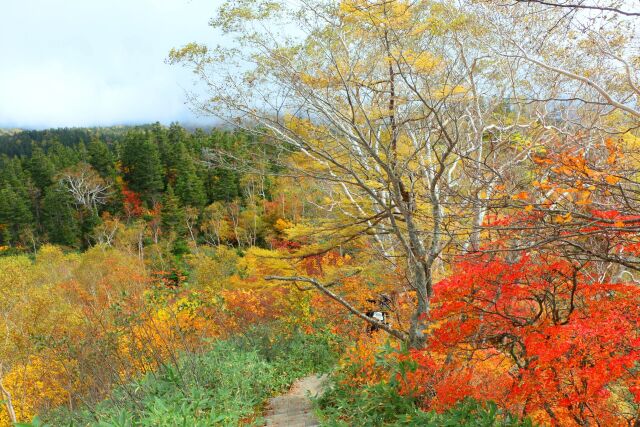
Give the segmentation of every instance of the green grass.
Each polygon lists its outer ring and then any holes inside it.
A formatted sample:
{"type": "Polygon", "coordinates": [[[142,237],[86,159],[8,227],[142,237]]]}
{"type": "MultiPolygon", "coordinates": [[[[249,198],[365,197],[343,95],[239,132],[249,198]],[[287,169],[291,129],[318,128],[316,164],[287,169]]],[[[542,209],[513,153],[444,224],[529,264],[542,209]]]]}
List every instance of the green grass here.
{"type": "Polygon", "coordinates": [[[144,377],[124,387],[116,389],[108,399],[90,408],[74,412],[59,410],[42,417],[48,426],[186,426],[190,427],[220,425],[235,426],[241,421],[251,420],[267,398],[284,390],[296,379],[311,373],[328,371],[336,362],[336,338],[329,334],[308,335],[298,332],[287,334],[277,334],[269,328],[260,328],[228,340],[213,343],[211,349],[204,353],[184,355],[176,366],[168,366],[161,371],[144,377]]]}

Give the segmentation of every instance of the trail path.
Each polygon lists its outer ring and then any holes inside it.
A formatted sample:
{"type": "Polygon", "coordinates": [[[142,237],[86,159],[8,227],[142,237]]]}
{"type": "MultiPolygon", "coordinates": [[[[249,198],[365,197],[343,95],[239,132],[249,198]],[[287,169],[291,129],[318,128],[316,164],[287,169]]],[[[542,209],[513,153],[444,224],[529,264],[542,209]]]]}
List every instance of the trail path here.
{"type": "Polygon", "coordinates": [[[312,404],[308,396],[316,396],[321,394],[324,390],[327,378],[326,375],[319,376],[312,375],[307,377],[297,380],[286,394],[272,398],[269,402],[269,407],[265,421],[265,426],[282,427],[305,427],[318,426],[319,423],[313,412],[312,404]]]}

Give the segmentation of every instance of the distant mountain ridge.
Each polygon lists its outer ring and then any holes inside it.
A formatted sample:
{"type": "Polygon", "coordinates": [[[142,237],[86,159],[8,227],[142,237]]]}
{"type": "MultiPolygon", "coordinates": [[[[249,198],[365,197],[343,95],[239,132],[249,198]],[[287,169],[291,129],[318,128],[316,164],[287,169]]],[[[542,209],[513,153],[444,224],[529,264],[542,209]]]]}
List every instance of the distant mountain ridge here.
{"type": "MultiPolygon", "coordinates": [[[[134,125],[118,125],[103,127],[70,127],[54,128],[39,130],[33,130],[0,128],[0,155],[6,155],[10,157],[21,156],[31,156],[34,144],[39,146],[44,142],[50,142],[54,141],[58,142],[64,146],[76,146],[82,143],[87,143],[95,138],[110,143],[121,138],[131,129],[150,129],[155,126],[160,126],[169,128],[158,123],[153,124],[134,125]]],[[[194,126],[179,124],[186,130],[192,132],[198,129],[202,129],[208,132],[216,126],[194,126]]]]}
{"type": "Polygon", "coordinates": [[[17,128],[0,128],[0,136],[12,135],[23,131],[23,129],[17,128]]]}

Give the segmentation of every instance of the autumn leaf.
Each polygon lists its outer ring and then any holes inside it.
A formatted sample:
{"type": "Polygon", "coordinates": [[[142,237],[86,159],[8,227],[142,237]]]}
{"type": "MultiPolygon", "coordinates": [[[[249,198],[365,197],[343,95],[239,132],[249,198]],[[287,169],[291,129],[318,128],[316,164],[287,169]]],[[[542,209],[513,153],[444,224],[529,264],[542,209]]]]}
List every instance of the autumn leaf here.
{"type": "Polygon", "coordinates": [[[561,224],[571,222],[572,218],[572,214],[570,213],[568,213],[564,215],[556,215],[554,218],[554,222],[557,223],[561,224]]]}
{"type": "Polygon", "coordinates": [[[607,175],[605,178],[605,180],[608,184],[612,185],[616,185],[621,180],[619,177],[611,175],[607,175]]]}
{"type": "Polygon", "coordinates": [[[529,195],[527,192],[523,191],[519,193],[513,196],[512,195],[512,199],[517,200],[524,200],[528,199],[529,195]]]}

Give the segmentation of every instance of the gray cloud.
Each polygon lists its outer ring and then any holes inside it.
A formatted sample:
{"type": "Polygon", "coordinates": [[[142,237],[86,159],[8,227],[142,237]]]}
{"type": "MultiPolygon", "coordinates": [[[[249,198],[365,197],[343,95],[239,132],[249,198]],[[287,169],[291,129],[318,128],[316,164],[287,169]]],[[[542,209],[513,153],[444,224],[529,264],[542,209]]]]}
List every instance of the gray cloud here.
{"type": "Polygon", "coordinates": [[[36,128],[66,126],[86,126],[148,122],[158,120],[165,123],[172,121],[210,123],[212,119],[198,118],[185,104],[184,88],[190,88],[193,79],[187,71],[163,63],[170,49],[194,40],[215,43],[215,32],[206,24],[222,0],[0,0],[0,127],[36,128]]]}

